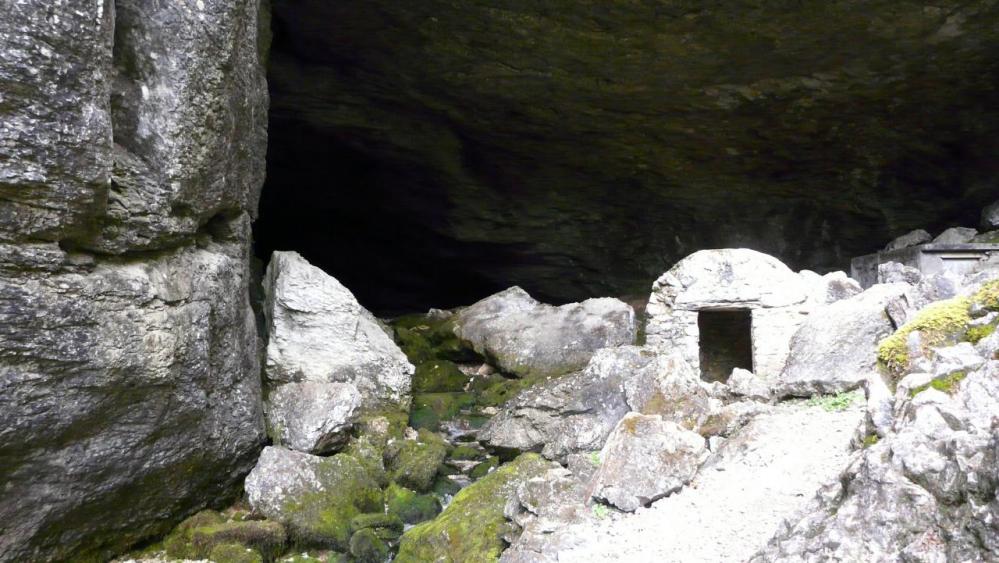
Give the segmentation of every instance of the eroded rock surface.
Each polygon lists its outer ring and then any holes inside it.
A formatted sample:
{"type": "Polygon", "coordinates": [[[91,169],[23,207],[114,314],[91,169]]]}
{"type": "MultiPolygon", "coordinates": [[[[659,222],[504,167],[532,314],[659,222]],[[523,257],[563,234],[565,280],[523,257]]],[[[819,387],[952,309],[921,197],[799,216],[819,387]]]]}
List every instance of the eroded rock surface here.
{"type": "Polygon", "coordinates": [[[361,413],[362,397],[353,384],[347,383],[304,382],[280,385],[269,394],[267,402],[267,417],[271,435],[276,445],[282,445],[298,451],[322,455],[343,445],[347,440],[357,416],[361,413]]]}
{"type": "Polygon", "coordinates": [[[611,298],[597,298],[557,307],[540,303],[517,286],[482,300],[458,312],[453,319],[456,335],[473,345],[477,352],[490,358],[496,366],[503,370],[521,377],[540,377],[558,375],[582,369],[598,349],[634,343],[636,333],[635,311],[622,301],[611,298]]]}

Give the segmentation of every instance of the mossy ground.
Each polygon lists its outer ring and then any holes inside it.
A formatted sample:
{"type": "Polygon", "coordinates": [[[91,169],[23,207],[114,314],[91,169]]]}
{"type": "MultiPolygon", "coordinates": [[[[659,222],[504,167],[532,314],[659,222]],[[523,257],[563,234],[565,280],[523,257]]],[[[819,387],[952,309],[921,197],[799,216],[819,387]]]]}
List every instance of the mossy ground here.
{"type": "Polygon", "coordinates": [[[412,391],[416,393],[463,392],[471,377],[462,372],[455,363],[447,360],[434,359],[417,365],[412,381],[412,391]]]}

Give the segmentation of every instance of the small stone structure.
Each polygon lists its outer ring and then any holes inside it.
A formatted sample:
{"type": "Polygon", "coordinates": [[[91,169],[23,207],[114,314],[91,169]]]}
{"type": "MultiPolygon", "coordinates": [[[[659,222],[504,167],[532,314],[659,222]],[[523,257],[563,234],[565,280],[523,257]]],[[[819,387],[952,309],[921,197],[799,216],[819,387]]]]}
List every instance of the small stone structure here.
{"type": "Polygon", "coordinates": [[[867,289],[878,282],[878,266],[890,262],[895,262],[918,269],[924,276],[943,273],[950,273],[964,275],[980,271],[994,271],[999,273],[999,244],[970,242],[953,244],[930,243],[883,251],[854,258],[851,263],[851,276],[867,289]]]}
{"type": "Polygon", "coordinates": [[[682,260],[655,282],[647,310],[647,345],[665,350],[676,350],[709,381],[726,381],[733,368],[747,369],[764,378],[773,378],[780,374],[786,362],[791,338],[815,303],[809,296],[814,288],[811,283],[823,278],[811,273],[811,277],[795,273],[775,258],[749,249],[701,250],[682,260]]]}

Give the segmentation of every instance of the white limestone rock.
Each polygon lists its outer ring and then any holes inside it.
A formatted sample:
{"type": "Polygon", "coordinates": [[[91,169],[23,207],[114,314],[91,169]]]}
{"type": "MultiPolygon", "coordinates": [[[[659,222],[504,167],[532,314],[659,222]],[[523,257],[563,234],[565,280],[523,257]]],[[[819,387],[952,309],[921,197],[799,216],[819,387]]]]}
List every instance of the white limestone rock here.
{"type": "Polygon", "coordinates": [[[678,490],[691,480],[709,454],[702,437],[660,417],[630,413],[619,422],[600,455],[602,462],[591,482],[592,497],[609,503],[622,510],[631,512],[678,490]]]}
{"type": "Polygon", "coordinates": [[[756,376],[750,371],[739,368],[735,368],[732,372],[727,382],[731,395],[762,401],[766,401],[770,399],[771,393],[769,385],[764,381],[756,376]]]}
{"type": "Polygon", "coordinates": [[[877,344],[896,329],[886,312],[893,301],[904,299],[910,288],[909,284],[879,284],[854,297],[825,306],[812,313],[791,340],[790,353],[786,367],[775,383],[775,391],[778,396],[808,396],[816,394],[835,393],[860,387],[868,377],[877,376],[877,344]]]}
{"type": "Polygon", "coordinates": [[[354,423],[360,412],[363,398],[354,385],[347,383],[303,382],[279,385],[268,397],[266,411],[271,435],[275,443],[298,451],[320,455],[333,451],[346,443],[354,423]]]}
{"type": "Polygon", "coordinates": [[[274,384],[305,381],[314,382],[343,382],[353,384],[361,394],[364,407],[390,404],[407,405],[414,368],[404,354],[371,314],[359,304],[351,292],[336,280],[294,252],[274,252],[264,281],[266,298],[265,313],[269,338],[266,356],[266,376],[274,384]]]}
{"type": "Polygon", "coordinates": [[[977,229],[961,227],[953,227],[945,230],[932,241],[935,244],[962,244],[970,242],[978,233],[977,229]]]}

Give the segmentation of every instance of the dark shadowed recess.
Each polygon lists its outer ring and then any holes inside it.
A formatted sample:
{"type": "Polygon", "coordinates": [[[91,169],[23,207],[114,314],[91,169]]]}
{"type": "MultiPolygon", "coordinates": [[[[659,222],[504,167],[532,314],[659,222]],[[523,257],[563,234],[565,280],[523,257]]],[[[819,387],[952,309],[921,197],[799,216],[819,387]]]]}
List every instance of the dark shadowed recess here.
{"type": "Polygon", "coordinates": [[[685,255],[703,248],[746,247],[773,254],[795,269],[847,269],[851,257],[871,252],[910,229],[976,225],[980,207],[999,196],[999,34],[994,25],[999,9],[984,1],[961,4],[961,16],[917,2],[870,1],[598,3],[509,1],[276,0],[273,7],[273,44],[268,75],[271,101],[267,179],[255,228],[256,253],[265,260],[274,249],[296,250],[347,285],[364,305],[383,315],[467,304],[507,286],[519,285],[541,300],[558,303],[600,295],[643,295],[660,274],[685,255]]]}

